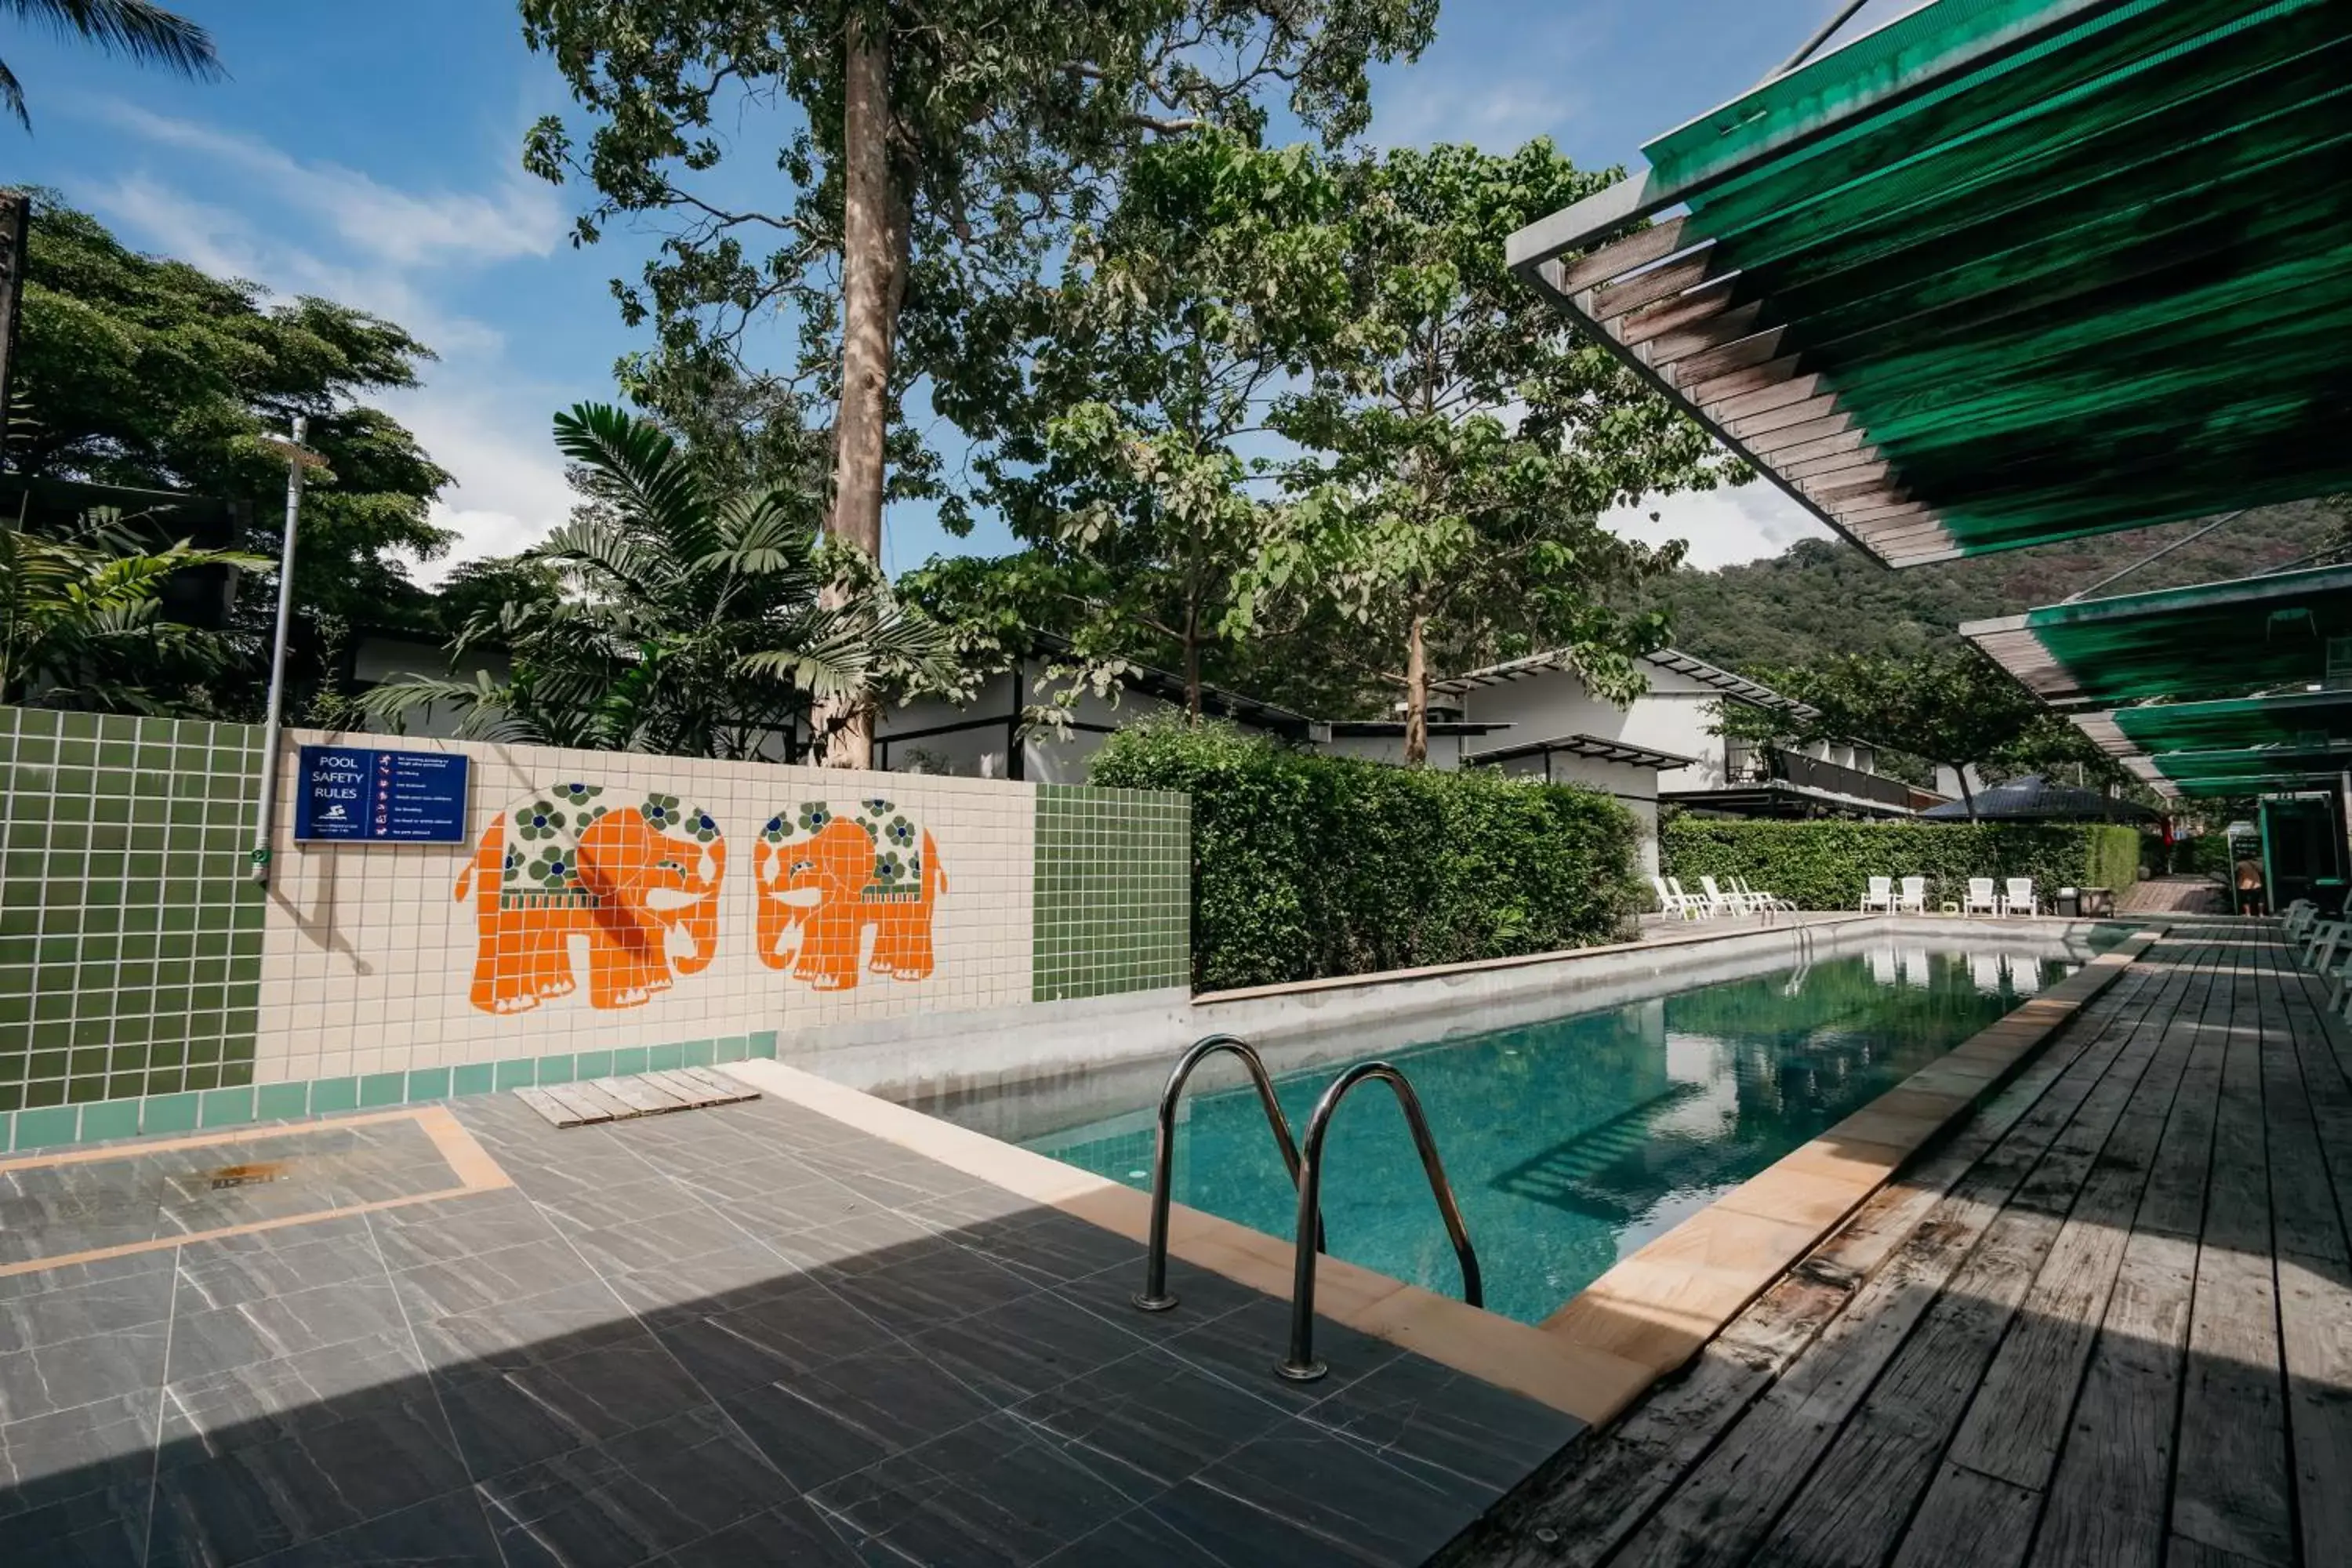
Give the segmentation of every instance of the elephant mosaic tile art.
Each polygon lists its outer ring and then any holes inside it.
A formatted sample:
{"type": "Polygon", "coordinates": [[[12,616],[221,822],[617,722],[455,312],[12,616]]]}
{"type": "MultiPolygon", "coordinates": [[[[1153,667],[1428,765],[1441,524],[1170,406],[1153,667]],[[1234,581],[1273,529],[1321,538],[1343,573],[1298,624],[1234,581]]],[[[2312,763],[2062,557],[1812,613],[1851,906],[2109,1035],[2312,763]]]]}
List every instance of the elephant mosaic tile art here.
{"type": "Polygon", "coordinates": [[[1033,999],[1037,788],[1008,782],[415,739],[408,746],[465,751],[473,760],[467,841],[457,846],[297,847],[282,858],[270,904],[263,989],[284,1004],[264,1016],[257,1082],[424,1068],[680,1040],[871,1023],[916,1012],[973,1012],[1029,1004],[1033,999]]]}
{"type": "MultiPolygon", "coordinates": [[[[724,832],[713,814],[676,795],[610,796],[603,785],[572,782],[533,791],[493,816],[456,882],[455,897],[473,904],[478,940],[469,998],[476,1008],[496,1014],[519,1013],[579,990],[572,937],[583,937],[587,1003],[599,1010],[639,1006],[710,965],[720,943],[720,897],[729,856],[724,832]]],[[[847,803],[807,799],[769,816],[754,845],[757,920],[751,936],[759,963],[822,991],[854,988],[863,969],[900,981],[925,981],[936,967],[931,919],[947,879],[933,836],[891,798],[877,795],[847,803]]]]}

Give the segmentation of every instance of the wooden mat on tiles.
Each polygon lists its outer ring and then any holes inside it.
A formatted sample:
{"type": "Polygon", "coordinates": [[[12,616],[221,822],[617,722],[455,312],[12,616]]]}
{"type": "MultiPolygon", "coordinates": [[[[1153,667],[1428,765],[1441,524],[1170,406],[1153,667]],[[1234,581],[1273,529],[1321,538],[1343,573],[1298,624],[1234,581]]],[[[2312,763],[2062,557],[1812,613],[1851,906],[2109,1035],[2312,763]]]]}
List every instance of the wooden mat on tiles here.
{"type": "Polygon", "coordinates": [[[519,1099],[551,1123],[562,1129],[759,1099],[759,1093],[733,1078],[700,1068],[684,1068],[514,1090],[519,1099]]]}

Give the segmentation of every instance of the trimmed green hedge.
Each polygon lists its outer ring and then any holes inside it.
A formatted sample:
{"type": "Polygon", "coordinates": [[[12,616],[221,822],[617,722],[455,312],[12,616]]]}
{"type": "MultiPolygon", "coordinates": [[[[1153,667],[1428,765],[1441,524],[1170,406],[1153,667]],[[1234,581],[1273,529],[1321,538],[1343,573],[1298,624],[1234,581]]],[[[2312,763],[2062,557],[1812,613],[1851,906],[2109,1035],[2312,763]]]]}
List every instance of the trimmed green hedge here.
{"type": "Polygon", "coordinates": [[[1194,983],[1214,990],[1579,947],[1613,939],[1647,896],[1636,891],[1637,821],[1606,795],[1507,777],[1490,769],[1447,773],[1297,752],[1216,725],[1191,728],[1180,722],[1151,722],[1118,731],[1092,762],[1091,783],[1108,787],[1183,791],[1192,798],[1194,983]]]}
{"type": "Polygon", "coordinates": [[[2044,907],[2060,886],[2097,886],[2122,891],[2137,881],[2141,836],[2131,826],[2098,824],[1731,821],[1684,816],[1666,824],[1661,834],[1662,868],[1695,892],[1701,875],[1738,875],[1809,910],[1854,909],[1871,876],[1927,875],[1931,904],[1961,900],[1969,877],[2032,877],[2044,907]]]}

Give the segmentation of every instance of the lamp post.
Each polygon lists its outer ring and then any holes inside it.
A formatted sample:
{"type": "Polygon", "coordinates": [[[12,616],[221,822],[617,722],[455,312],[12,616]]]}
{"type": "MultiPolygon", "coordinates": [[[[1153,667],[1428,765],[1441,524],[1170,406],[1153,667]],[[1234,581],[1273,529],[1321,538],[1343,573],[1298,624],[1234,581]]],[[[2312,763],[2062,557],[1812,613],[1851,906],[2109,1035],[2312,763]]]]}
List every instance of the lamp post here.
{"type": "Polygon", "coordinates": [[[302,446],[307,433],[307,417],[298,415],[291,419],[291,442],[277,443],[288,455],[289,471],[272,654],[264,726],[258,817],[251,855],[250,878],[255,884],[267,887],[270,879],[275,809],[278,781],[284,683],[297,552],[297,531],[305,468],[322,462],[302,446]]]}

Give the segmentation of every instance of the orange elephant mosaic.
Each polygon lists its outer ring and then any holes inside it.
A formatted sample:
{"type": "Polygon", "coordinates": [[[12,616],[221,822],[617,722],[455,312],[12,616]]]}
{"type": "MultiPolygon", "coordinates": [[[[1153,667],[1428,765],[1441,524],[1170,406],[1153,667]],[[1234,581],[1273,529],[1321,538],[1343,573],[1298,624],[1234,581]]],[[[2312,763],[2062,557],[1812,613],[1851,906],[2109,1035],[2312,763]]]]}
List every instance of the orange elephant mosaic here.
{"type": "Polygon", "coordinates": [[[823,801],[803,802],[768,819],[756,844],[754,875],[758,891],[757,952],[761,963],[821,990],[848,989],[858,984],[860,967],[903,981],[925,980],[934,970],[932,926],[936,900],[948,883],[932,837],[918,820],[888,799],[875,797],[844,806],[823,801]],[[864,953],[868,929],[874,932],[870,958],[864,953]]]}
{"type": "Polygon", "coordinates": [[[585,935],[588,1005],[600,1010],[635,1007],[710,964],[717,950],[719,897],[727,862],[723,836],[709,815],[664,794],[610,800],[602,785],[568,783],[526,797],[492,818],[454,890],[457,900],[473,898],[478,941],[470,1002],[484,1011],[504,1014],[524,1011],[577,990],[572,937],[585,935]]]}

